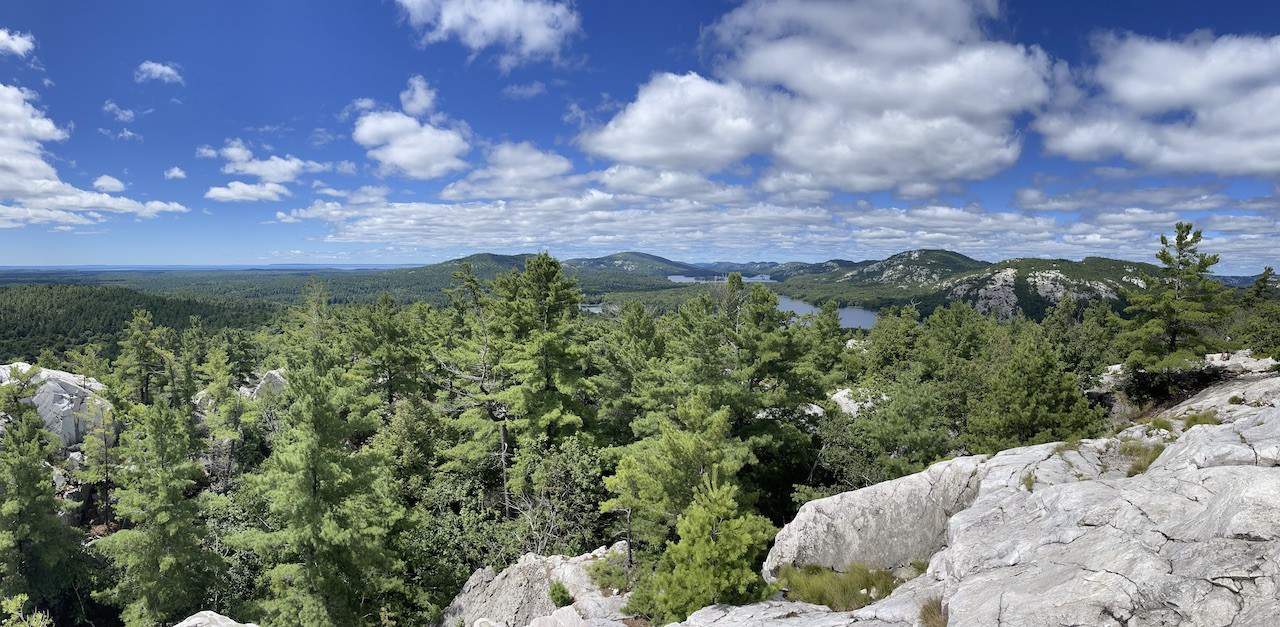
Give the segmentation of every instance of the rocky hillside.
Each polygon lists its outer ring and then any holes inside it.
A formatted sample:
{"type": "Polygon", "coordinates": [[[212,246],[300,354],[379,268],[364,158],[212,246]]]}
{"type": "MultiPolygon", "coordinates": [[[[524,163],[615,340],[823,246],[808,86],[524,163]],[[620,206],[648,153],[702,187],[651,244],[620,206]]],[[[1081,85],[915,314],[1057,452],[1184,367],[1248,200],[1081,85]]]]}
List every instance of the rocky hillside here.
{"type": "Polygon", "coordinates": [[[808,503],[778,535],[764,566],[764,576],[773,581],[783,564],[816,565],[840,570],[854,563],[892,570],[923,559],[928,569],[880,601],[853,612],[832,612],[821,606],[780,600],[742,607],[715,606],[693,614],[684,625],[831,626],[906,627],[918,624],[922,606],[939,603],[952,625],[1271,625],[1280,613],[1280,409],[1280,374],[1258,372],[1275,363],[1235,358],[1240,376],[1204,391],[1145,424],[1132,426],[1111,438],[1017,448],[989,456],[970,456],[939,462],[922,473],[808,503]]]}
{"type": "MultiPolygon", "coordinates": [[[[763,577],[774,582],[782,567],[812,565],[841,570],[856,564],[903,573],[909,579],[884,599],[855,611],[840,612],[779,596],[748,606],[712,606],[691,614],[684,627],[917,627],[923,606],[940,607],[949,625],[1271,625],[1280,612],[1280,416],[1280,377],[1273,361],[1236,356],[1212,356],[1211,362],[1232,371],[1233,376],[1142,424],[1134,425],[1109,438],[1032,446],[938,462],[921,473],[807,503],[778,534],[763,567],[763,577]],[[928,563],[922,574],[911,565],[928,563]]],[[[500,573],[477,570],[446,611],[446,624],[558,627],[621,627],[636,623],[621,612],[627,596],[595,586],[586,570],[591,563],[626,551],[621,544],[576,557],[527,555],[500,573]],[[548,592],[555,581],[565,585],[573,601],[558,609],[548,592]]]]}
{"type": "Polygon", "coordinates": [[[969,302],[982,312],[1006,318],[1021,314],[1037,318],[1063,299],[1120,301],[1125,287],[1141,286],[1143,275],[1156,271],[1152,265],[1101,258],[1087,258],[1081,261],[1033,259],[1017,259],[988,263],[945,250],[918,250],[898,254],[882,261],[868,262],[829,262],[787,272],[777,289],[782,293],[807,300],[833,298],[844,303],[873,307],[912,303],[926,310],[953,301],[969,302]]]}

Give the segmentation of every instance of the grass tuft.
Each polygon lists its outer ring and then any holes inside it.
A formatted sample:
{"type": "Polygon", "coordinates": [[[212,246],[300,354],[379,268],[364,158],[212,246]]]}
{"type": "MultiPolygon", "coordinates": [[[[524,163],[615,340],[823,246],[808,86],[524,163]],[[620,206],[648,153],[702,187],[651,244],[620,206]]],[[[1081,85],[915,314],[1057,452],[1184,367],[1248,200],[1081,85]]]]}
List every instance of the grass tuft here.
{"type": "Polygon", "coordinates": [[[1189,415],[1183,418],[1184,424],[1184,429],[1189,429],[1194,426],[1201,425],[1217,425],[1221,424],[1221,420],[1217,416],[1215,411],[1210,410],[1203,412],[1189,415]]]}
{"type": "Polygon", "coordinates": [[[1145,472],[1149,467],[1159,456],[1165,448],[1165,444],[1154,444],[1148,445],[1138,441],[1130,441],[1123,442],[1119,452],[1131,460],[1127,475],[1131,477],[1145,472]]]}
{"type": "Polygon", "coordinates": [[[859,564],[853,564],[843,573],[816,566],[786,566],[781,570],[779,578],[781,584],[787,591],[787,598],[826,606],[835,611],[847,611],[857,609],[888,596],[902,581],[896,578],[889,571],[869,568],[859,564]]]}
{"type": "Polygon", "coordinates": [[[946,627],[948,620],[947,614],[942,605],[941,599],[936,596],[927,600],[921,605],[919,615],[919,622],[922,627],[946,627]]]}

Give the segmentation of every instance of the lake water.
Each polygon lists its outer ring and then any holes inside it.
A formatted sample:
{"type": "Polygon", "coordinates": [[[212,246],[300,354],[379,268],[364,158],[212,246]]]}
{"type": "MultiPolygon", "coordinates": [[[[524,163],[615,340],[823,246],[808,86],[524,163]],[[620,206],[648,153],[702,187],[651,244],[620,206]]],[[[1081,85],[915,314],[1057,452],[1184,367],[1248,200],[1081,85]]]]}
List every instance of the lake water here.
{"type": "MultiPolygon", "coordinates": [[[[714,278],[694,277],[683,275],[667,275],[668,280],[678,283],[723,283],[727,282],[727,278],[718,277],[714,278]]],[[[758,275],[756,276],[743,276],[743,283],[761,283],[774,282],[768,275],[758,275]]]]}
{"type": "MultiPolygon", "coordinates": [[[[857,307],[847,306],[837,309],[842,328],[859,328],[868,329],[875,325],[877,312],[857,307]]],[[[779,309],[796,313],[798,315],[816,313],[821,309],[808,303],[778,294],[779,309]]]]}

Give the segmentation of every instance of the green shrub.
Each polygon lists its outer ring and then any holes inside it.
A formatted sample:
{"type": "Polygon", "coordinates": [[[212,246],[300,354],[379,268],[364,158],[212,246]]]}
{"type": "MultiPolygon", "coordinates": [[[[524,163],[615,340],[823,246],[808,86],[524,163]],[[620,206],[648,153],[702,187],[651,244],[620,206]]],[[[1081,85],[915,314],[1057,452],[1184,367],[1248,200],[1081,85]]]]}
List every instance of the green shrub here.
{"type": "Polygon", "coordinates": [[[1243,396],[1239,395],[1234,395],[1229,398],[1228,403],[1234,405],[1240,405],[1244,404],[1246,400],[1243,396]]]}
{"type": "Polygon", "coordinates": [[[624,563],[625,557],[616,553],[610,553],[605,558],[595,561],[588,565],[586,569],[594,584],[607,594],[613,590],[624,591],[630,589],[631,583],[628,571],[624,563]]]}
{"type": "Polygon", "coordinates": [[[1199,425],[1217,425],[1221,424],[1221,420],[1217,416],[1215,411],[1207,411],[1189,415],[1183,418],[1184,424],[1184,429],[1189,429],[1194,426],[1199,425]]]}
{"type": "Polygon", "coordinates": [[[852,564],[845,573],[817,566],[786,566],[780,571],[779,581],[786,590],[789,599],[824,605],[836,611],[847,611],[857,609],[887,596],[902,582],[885,570],[871,569],[859,564],[852,564]]]}
{"type": "Polygon", "coordinates": [[[1126,441],[1121,445],[1120,453],[1131,460],[1127,475],[1131,477],[1145,472],[1164,450],[1165,444],[1156,444],[1148,445],[1138,441],[1126,441]]]}
{"type": "Polygon", "coordinates": [[[1170,421],[1164,418],[1154,418],[1147,424],[1151,430],[1164,430],[1172,433],[1174,429],[1170,421]]]}
{"type": "Polygon", "coordinates": [[[920,606],[919,619],[921,627],[946,627],[948,620],[947,614],[942,605],[941,599],[936,596],[927,600],[920,606]]]}
{"type": "Polygon", "coordinates": [[[558,607],[564,607],[572,604],[575,600],[566,587],[562,582],[556,580],[551,583],[549,590],[549,595],[553,603],[558,607]]]}

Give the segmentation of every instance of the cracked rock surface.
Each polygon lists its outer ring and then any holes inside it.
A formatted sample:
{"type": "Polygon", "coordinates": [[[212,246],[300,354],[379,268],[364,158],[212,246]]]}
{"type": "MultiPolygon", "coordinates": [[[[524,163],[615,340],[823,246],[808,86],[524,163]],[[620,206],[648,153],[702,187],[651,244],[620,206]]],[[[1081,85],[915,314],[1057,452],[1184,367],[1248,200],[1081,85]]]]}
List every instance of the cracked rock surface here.
{"type": "Polygon", "coordinates": [[[625,616],[621,611],[628,597],[598,588],[591,579],[586,567],[612,553],[626,554],[626,542],[619,542],[611,547],[604,547],[577,557],[525,555],[516,563],[496,575],[490,567],[476,570],[444,612],[442,624],[451,627],[455,625],[520,627],[533,624],[543,627],[572,627],[580,625],[595,627],[622,627],[625,616]],[[548,594],[552,581],[560,581],[574,598],[572,605],[557,609],[548,594]]]}
{"type": "MultiPolygon", "coordinates": [[[[47,429],[58,436],[64,448],[81,443],[85,435],[100,423],[104,414],[111,409],[110,403],[96,394],[105,387],[95,379],[53,369],[41,369],[33,379],[34,395],[22,400],[35,406],[47,429]]],[[[0,385],[10,384],[12,368],[23,373],[32,366],[24,362],[0,365],[0,385]]]]}
{"type": "Polygon", "coordinates": [[[1082,441],[1077,448],[1047,444],[939,462],[922,473],[808,503],[779,534],[763,569],[768,579],[784,564],[815,564],[840,569],[857,562],[886,569],[927,558],[929,570],[885,599],[854,612],[831,612],[822,607],[776,600],[739,608],[716,606],[696,612],[684,625],[745,625],[768,626],[810,625],[907,626],[916,624],[920,605],[929,598],[940,598],[952,625],[1038,626],[1043,625],[1280,625],[1280,375],[1252,372],[1209,388],[1161,415],[1173,425],[1173,432],[1136,426],[1112,438],[1082,441]],[[1128,459],[1119,449],[1124,439],[1169,444],[1145,472],[1128,478],[1128,459]],[[1185,429],[1184,417],[1213,411],[1222,424],[1201,424],[1185,429]]]}

